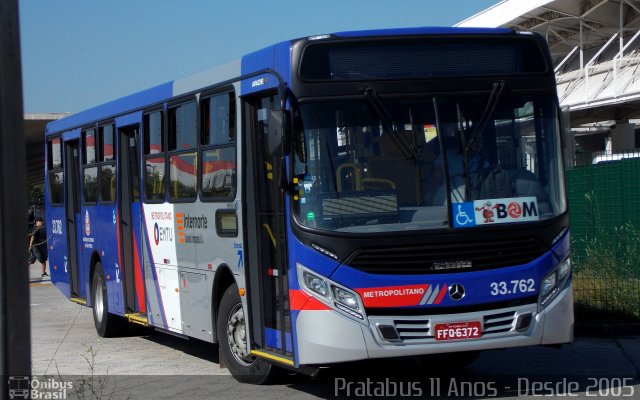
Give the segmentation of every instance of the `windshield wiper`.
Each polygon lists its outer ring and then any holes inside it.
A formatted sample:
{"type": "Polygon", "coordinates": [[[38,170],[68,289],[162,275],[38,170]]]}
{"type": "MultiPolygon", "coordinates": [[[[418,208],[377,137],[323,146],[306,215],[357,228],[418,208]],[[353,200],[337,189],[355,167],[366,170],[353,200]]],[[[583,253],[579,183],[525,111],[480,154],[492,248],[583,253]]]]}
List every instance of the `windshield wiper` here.
{"type": "Polygon", "coordinates": [[[365,98],[378,117],[380,118],[383,128],[391,138],[396,146],[400,151],[402,155],[405,159],[409,159],[416,160],[416,151],[409,146],[398,133],[393,123],[393,119],[385,106],[373,88],[369,86],[365,86],[362,91],[365,98]]]}
{"type": "Polygon", "coordinates": [[[479,118],[478,125],[474,124],[474,128],[464,148],[465,158],[470,149],[473,147],[481,132],[483,132],[490,118],[493,114],[503,91],[505,85],[505,81],[495,81],[493,87],[480,119],[479,118]]]}
{"type": "Polygon", "coordinates": [[[465,186],[464,201],[468,201],[471,195],[470,172],[469,166],[468,153],[471,147],[467,147],[469,143],[465,141],[465,130],[464,117],[460,109],[459,104],[456,104],[457,120],[457,125],[461,148],[463,151],[464,177],[465,181],[465,186]]]}
{"type": "MultiPolygon", "coordinates": [[[[462,113],[458,107],[457,111],[458,115],[458,128],[460,132],[461,145],[463,152],[463,156],[465,183],[465,201],[468,201],[472,195],[471,190],[476,189],[479,184],[478,178],[472,187],[470,174],[469,153],[486,127],[497,106],[505,86],[505,81],[495,81],[488,100],[481,116],[477,124],[474,124],[472,133],[468,139],[465,136],[465,132],[462,113]]],[[[473,171],[477,173],[478,171],[473,171]]]]}

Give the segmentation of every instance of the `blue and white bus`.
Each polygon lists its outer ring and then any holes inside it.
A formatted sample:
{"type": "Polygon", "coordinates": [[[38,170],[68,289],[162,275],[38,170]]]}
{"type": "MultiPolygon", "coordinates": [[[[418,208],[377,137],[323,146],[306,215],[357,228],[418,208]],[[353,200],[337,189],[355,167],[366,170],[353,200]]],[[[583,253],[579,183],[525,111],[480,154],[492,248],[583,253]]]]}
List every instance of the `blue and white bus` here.
{"type": "Polygon", "coordinates": [[[484,349],[568,343],[573,339],[573,305],[568,217],[564,181],[559,112],[552,63],[543,37],[504,29],[420,28],[336,33],[286,41],[246,55],[238,61],[146,90],[50,123],[46,130],[47,227],[52,234],[50,264],[53,283],[72,301],[92,307],[97,333],[106,337],[120,334],[132,322],[177,335],[218,343],[221,361],[240,381],[262,383],[281,367],[311,373],[322,365],[374,358],[442,354],[462,365],[484,349]]]}

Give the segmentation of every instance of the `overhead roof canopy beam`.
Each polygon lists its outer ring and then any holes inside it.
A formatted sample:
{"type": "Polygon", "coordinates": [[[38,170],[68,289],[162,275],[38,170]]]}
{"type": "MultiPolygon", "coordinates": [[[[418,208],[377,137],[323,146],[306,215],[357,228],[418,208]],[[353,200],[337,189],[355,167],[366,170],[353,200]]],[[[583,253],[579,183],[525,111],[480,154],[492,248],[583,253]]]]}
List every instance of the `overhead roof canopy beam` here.
{"type": "Polygon", "coordinates": [[[600,49],[585,65],[584,67],[586,68],[588,67],[597,60],[600,56],[617,37],[618,37],[619,33],[615,33],[600,49]]]}
{"type": "Polygon", "coordinates": [[[579,46],[575,46],[563,60],[559,63],[558,64],[554,70],[555,73],[557,73],[564,64],[571,58],[574,53],[578,50],[579,46]]]}
{"type": "Polygon", "coordinates": [[[567,11],[560,10],[549,8],[551,7],[544,7],[539,7],[539,8],[550,12],[553,12],[564,15],[567,17],[574,18],[579,18],[580,16],[569,12],[567,11]]]}
{"type": "Polygon", "coordinates": [[[606,38],[610,37],[601,31],[606,28],[606,27],[601,24],[583,20],[582,22],[583,26],[599,36],[606,38]]]}
{"type": "Polygon", "coordinates": [[[622,58],[624,53],[630,46],[640,35],[640,29],[623,47],[616,57],[622,58]]]}
{"type": "Polygon", "coordinates": [[[558,32],[554,29],[550,27],[548,28],[549,32],[550,32],[568,46],[570,47],[573,45],[566,39],[569,37],[565,38],[560,32],[558,32]]]}
{"type": "Polygon", "coordinates": [[[621,4],[625,3],[630,7],[638,14],[640,14],[640,8],[639,8],[634,4],[630,1],[628,0],[624,0],[621,4]]]}
{"type": "Polygon", "coordinates": [[[580,17],[584,19],[585,18],[590,14],[605,4],[609,2],[609,0],[599,0],[598,3],[594,3],[594,1],[586,1],[582,2],[583,8],[580,17]]]}
{"type": "MultiPolygon", "coordinates": [[[[558,84],[558,95],[562,106],[570,108],[573,115],[580,110],[600,109],[604,110],[617,109],[632,104],[635,109],[640,109],[640,15],[640,0],[504,0],[498,4],[462,22],[460,26],[515,27],[536,32],[547,37],[558,84]]],[[[596,121],[602,117],[585,111],[585,120],[596,121]]]]}

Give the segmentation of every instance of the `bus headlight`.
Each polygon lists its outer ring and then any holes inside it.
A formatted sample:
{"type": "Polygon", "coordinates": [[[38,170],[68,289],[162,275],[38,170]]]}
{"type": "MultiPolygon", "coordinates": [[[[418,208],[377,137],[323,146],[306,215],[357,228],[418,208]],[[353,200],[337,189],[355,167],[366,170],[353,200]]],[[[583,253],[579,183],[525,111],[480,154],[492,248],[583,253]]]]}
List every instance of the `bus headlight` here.
{"type": "Polygon", "coordinates": [[[556,287],[557,281],[557,274],[555,270],[554,272],[545,278],[542,283],[541,288],[541,296],[544,298],[548,296],[556,287]]]}
{"type": "Polygon", "coordinates": [[[333,287],[334,298],[336,302],[340,303],[346,306],[356,310],[358,309],[358,304],[357,299],[354,293],[347,291],[337,287],[333,287]]]}
{"type": "Polygon", "coordinates": [[[348,316],[361,322],[366,323],[364,308],[362,301],[357,293],[326,278],[317,275],[305,267],[301,264],[297,263],[298,281],[302,289],[323,303],[344,315],[348,316]]]}
{"type": "Polygon", "coordinates": [[[557,295],[564,286],[569,278],[571,270],[571,259],[568,257],[562,262],[548,275],[543,280],[540,287],[539,306],[539,310],[541,310],[549,304],[557,295]]]}
{"type": "Polygon", "coordinates": [[[303,274],[304,276],[305,285],[307,288],[320,295],[326,297],[328,293],[327,283],[321,278],[305,271],[303,274]]]}
{"type": "Polygon", "coordinates": [[[559,265],[557,270],[558,272],[558,280],[562,281],[568,274],[571,270],[571,266],[572,266],[570,257],[566,259],[566,260],[559,265]]]}

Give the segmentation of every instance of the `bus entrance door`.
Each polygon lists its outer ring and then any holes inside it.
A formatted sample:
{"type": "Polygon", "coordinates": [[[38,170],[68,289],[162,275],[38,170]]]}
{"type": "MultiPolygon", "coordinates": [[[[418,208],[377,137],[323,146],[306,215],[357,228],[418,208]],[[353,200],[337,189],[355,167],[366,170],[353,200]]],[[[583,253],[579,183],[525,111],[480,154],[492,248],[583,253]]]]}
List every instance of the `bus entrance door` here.
{"type": "Polygon", "coordinates": [[[247,217],[245,231],[246,248],[249,249],[246,269],[248,285],[251,347],[252,353],[293,366],[293,344],[288,292],[288,272],[286,266],[286,238],[284,204],[284,196],[278,185],[278,174],[280,170],[281,157],[273,157],[269,152],[268,133],[269,111],[280,108],[280,100],[276,94],[256,99],[250,103],[252,116],[249,125],[251,133],[245,137],[251,138],[247,144],[248,165],[246,190],[247,208],[247,217]]]}
{"type": "Polygon", "coordinates": [[[138,124],[118,128],[119,143],[118,172],[118,201],[119,223],[118,227],[119,243],[119,261],[123,279],[123,287],[125,310],[125,314],[129,321],[145,325],[147,324],[145,291],[141,260],[141,215],[139,177],[139,146],[140,132],[138,124]]]}
{"type": "Polygon", "coordinates": [[[78,139],[70,140],[65,142],[64,178],[66,195],[65,212],[67,240],[67,258],[65,262],[69,278],[70,294],[70,299],[84,299],[85,295],[82,291],[83,286],[80,281],[79,252],[81,248],[78,243],[79,231],[81,224],[80,198],[81,194],[80,185],[80,143],[78,139]]]}

